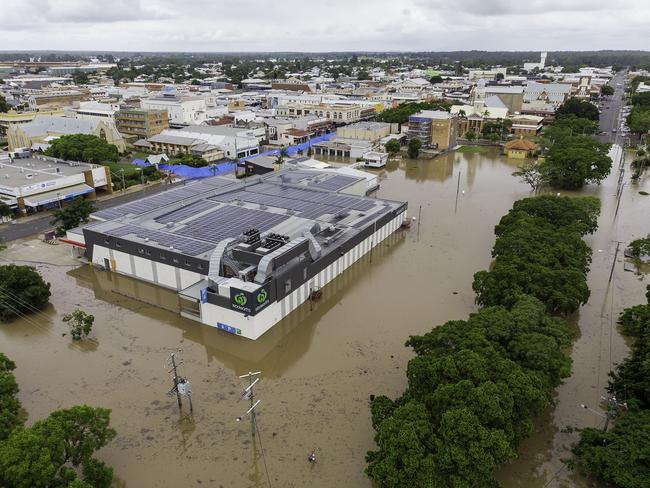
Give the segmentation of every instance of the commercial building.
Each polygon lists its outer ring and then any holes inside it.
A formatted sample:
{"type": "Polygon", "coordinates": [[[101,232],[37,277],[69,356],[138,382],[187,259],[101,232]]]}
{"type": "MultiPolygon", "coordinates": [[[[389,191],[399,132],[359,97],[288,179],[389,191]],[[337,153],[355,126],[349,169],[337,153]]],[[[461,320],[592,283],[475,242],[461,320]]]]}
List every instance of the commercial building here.
{"type": "Polygon", "coordinates": [[[0,200],[16,210],[19,215],[35,212],[51,206],[57,206],[66,201],[82,195],[88,198],[93,198],[98,190],[108,193],[112,193],[111,177],[109,168],[104,166],[68,161],[42,156],[31,156],[30,151],[23,151],[18,159],[6,157],[0,160],[0,200]]]}
{"type": "Polygon", "coordinates": [[[543,125],[544,117],[531,115],[518,115],[512,117],[511,133],[518,136],[530,136],[528,137],[536,136],[541,132],[543,125]]]}
{"type": "Polygon", "coordinates": [[[169,128],[168,115],[166,110],[149,109],[121,109],[115,115],[116,125],[119,132],[124,135],[133,138],[148,138],[157,134],[169,128]]]}
{"type": "Polygon", "coordinates": [[[73,105],[71,108],[67,109],[69,115],[75,118],[98,122],[102,121],[111,126],[115,127],[115,115],[119,108],[119,104],[109,103],[104,103],[93,101],[88,101],[86,102],[79,102],[73,105]]]}
{"type": "Polygon", "coordinates": [[[223,150],[219,146],[208,144],[203,140],[192,137],[185,136],[179,131],[164,131],[151,137],[146,141],[147,145],[143,145],[139,141],[135,143],[135,147],[142,147],[156,153],[163,153],[172,156],[183,154],[193,154],[202,158],[209,162],[214,162],[224,159],[225,155],[223,150]]]}
{"type": "Polygon", "coordinates": [[[349,105],[340,103],[330,104],[320,103],[322,104],[309,105],[294,103],[291,103],[277,107],[276,112],[278,117],[300,117],[312,114],[338,124],[349,123],[365,120],[372,118],[377,114],[374,106],[365,106],[353,104],[349,105]]]}
{"type": "Polygon", "coordinates": [[[408,128],[408,135],[409,139],[416,137],[422,141],[424,147],[430,147],[440,150],[445,150],[455,145],[458,134],[458,116],[445,111],[421,111],[409,117],[408,128]]]}
{"type": "Polygon", "coordinates": [[[293,311],[400,228],[405,216],[406,203],[364,197],[367,183],[365,178],[318,171],[285,169],[281,171],[239,180],[216,177],[208,178],[93,214],[94,223],[68,232],[67,240],[83,251],[94,265],[175,291],[178,296],[178,310],[182,316],[236,335],[256,339],[293,311]]]}
{"type": "Polygon", "coordinates": [[[206,120],[207,105],[205,97],[195,96],[181,96],[172,91],[167,92],[162,91],[160,95],[141,100],[141,108],[145,109],[164,110],[168,113],[169,126],[181,127],[193,124],[199,124],[206,120]]]}
{"type": "Polygon", "coordinates": [[[371,122],[365,121],[337,128],[337,137],[352,139],[361,139],[375,142],[385,137],[391,133],[391,124],[380,122],[371,122]]]}
{"type": "Polygon", "coordinates": [[[114,126],[109,125],[102,121],[90,120],[44,115],[39,114],[34,117],[32,121],[18,125],[12,125],[7,130],[7,135],[9,150],[20,148],[30,148],[35,144],[48,144],[52,140],[64,135],[79,134],[91,134],[101,138],[116,146],[119,152],[125,152],[125,143],[121,135],[114,126]]]}

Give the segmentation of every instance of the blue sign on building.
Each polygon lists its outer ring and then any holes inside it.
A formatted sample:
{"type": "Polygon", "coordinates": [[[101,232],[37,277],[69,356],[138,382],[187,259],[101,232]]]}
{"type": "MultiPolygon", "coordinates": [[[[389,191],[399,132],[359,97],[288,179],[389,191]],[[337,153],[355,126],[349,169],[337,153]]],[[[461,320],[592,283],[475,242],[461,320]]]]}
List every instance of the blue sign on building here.
{"type": "Polygon", "coordinates": [[[229,326],[229,325],[218,322],[217,324],[217,328],[232,334],[241,335],[241,329],[229,326]]]}

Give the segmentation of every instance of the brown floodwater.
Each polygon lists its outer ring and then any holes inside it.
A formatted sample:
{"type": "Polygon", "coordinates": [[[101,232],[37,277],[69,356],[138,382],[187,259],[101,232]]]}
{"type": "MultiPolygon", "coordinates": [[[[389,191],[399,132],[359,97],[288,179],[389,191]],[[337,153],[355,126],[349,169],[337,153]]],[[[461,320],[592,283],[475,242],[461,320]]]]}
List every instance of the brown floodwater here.
{"type": "MultiPolygon", "coordinates": [[[[367,400],[371,394],[398,395],[405,386],[405,366],[412,354],[404,345],[406,338],[452,319],[463,319],[476,308],[471,287],[473,272],[489,267],[494,226],[515,200],[530,195],[528,188],[510,175],[517,165],[490,150],[479,154],[456,153],[428,161],[392,161],[380,174],[382,179],[378,197],[409,201],[409,214],[422,217],[407,231],[399,232],[324,289],[321,301],[305,304],[257,341],[249,341],[179,317],[175,312],[177,300],[175,294],[120,276],[77,264],[64,246],[48,246],[32,239],[12,244],[0,257],[7,260],[33,260],[52,285],[51,305],[42,313],[0,327],[0,349],[16,361],[21,400],[31,423],[55,409],[82,403],[110,408],[118,437],[98,455],[115,468],[116,487],[183,486],[268,487],[266,469],[274,487],[372,487],[364,472],[366,451],[374,447],[367,400]],[[181,374],[192,381],[194,413],[179,413],[175,398],[166,395],[172,385],[166,358],[180,348],[181,374]],[[244,382],[237,377],[249,371],[263,372],[257,388],[258,424],[266,462],[261,456],[260,442],[251,438],[249,419],[235,420],[249,408],[241,398],[244,382]],[[78,307],[95,315],[94,342],[73,345],[59,316],[78,307]],[[317,465],[306,462],[312,448],[317,452],[317,465]]],[[[626,345],[615,330],[614,319],[623,307],[642,302],[646,278],[623,270],[622,246],[611,284],[607,283],[617,243],[650,233],[650,198],[637,194],[643,185],[625,187],[616,220],[616,170],[602,186],[589,187],[580,193],[598,195],[604,201],[598,233],[587,238],[594,251],[589,280],[591,299],[575,318],[581,333],[573,348],[574,373],[558,390],[555,404],[537,421],[535,434],[522,445],[519,458],[497,473],[505,488],[584,487],[592,485],[564,469],[562,462],[577,436],[565,428],[600,425],[601,418],[578,406],[584,402],[597,410],[611,364],[626,356],[626,345]]]]}

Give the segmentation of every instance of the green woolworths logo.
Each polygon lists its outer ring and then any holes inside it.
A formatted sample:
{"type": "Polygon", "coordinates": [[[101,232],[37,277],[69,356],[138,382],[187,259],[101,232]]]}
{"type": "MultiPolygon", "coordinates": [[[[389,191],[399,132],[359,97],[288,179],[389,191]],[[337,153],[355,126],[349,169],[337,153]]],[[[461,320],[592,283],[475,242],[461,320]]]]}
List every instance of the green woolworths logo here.
{"type": "Polygon", "coordinates": [[[259,294],[258,292],[257,298],[257,302],[260,304],[264,303],[267,299],[268,295],[266,290],[264,289],[263,288],[259,294]]]}
{"type": "Polygon", "coordinates": [[[241,306],[245,306],[247,302],[247,299],[244,293],[240,293],[236,295],[235,295],[234,299],[235,303],[241,306]]]}

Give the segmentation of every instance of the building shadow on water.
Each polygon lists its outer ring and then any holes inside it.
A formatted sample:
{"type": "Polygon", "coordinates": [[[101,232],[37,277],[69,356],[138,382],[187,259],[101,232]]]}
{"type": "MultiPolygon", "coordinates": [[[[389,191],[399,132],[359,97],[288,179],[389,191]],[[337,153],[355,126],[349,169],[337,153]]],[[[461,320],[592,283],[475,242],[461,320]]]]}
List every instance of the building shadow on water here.
{"type": "Polygon", "coordinates": [[[317,301],[307,301],[274,326],[255,342],[179,316],[178,295],[173,291],[145,282],[85,265],[67,273],[76,280],[77,285],[92,290],[96,299],[131,311],[159,323],[182,329],[182,338],[204,346],[208,363],[215,360],[239,374],[251,371],[263,370],[266,377],[279,377],[298,361],[311,347],[314,335],[324,316],[350,292],[359,285],[364,274],[368,273],[371,267],[381,266],[394,249],[405,242],[405,232],[399,231],[389,237],[322,289],[322,297],[317,301]]]}

